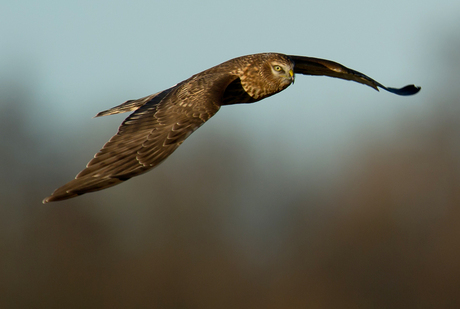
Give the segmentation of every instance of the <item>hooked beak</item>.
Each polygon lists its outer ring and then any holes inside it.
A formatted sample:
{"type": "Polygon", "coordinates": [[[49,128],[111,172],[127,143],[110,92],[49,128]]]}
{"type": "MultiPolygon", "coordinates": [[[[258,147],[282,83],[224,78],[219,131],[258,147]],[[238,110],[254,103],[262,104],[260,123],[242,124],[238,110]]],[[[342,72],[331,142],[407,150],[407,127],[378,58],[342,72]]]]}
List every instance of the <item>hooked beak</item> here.
{"type": "Polygon", "coordinates": [[[293,71],[292,68],[289,72],[289,75],[291,79],[292,83],[293,85],[295,81],[295,76],[293,71]]]}

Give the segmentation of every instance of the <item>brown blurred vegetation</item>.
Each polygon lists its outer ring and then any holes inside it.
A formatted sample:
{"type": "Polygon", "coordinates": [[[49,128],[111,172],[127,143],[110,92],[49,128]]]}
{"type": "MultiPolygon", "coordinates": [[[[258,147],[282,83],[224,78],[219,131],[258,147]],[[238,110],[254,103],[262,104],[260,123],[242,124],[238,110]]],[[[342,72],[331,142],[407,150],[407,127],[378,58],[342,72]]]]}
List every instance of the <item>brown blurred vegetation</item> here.
{"type": "MultiPolygon", "coordinates": [[[[30,120],[34,117],[28,113],[34,103],[30,91],[17,84],[4,89],[0,109],[1,148],[0,267],[0,308],[460,308],[460,113],[457,86],[446,84],[435,97],[419,94],[420,100],[431,100],[434,107],[423,122],[420,118],[402,117],[391,138],[380,139],[371,133],[360,145],[353,160],[344,167],[339,180],[333,183],[317,183],[315,174],[303,173],[295,177],[276,169],[269,171],[256,167],[245,136],[211,136],[211,142],[197,139],[169,159],[172,163],[162,165],[153,172],[112,189],[60,203],[40,205],[41,199],[79,170],[95,147],[77,156],[71,141],[55,141],[60,132],[39,131],[30,120]],[[206,143],[219,144],[208,150],[206,143]]],[[[459,58],[455,53],[457,67],[443,68],[452,80],[458,81],[459,58]]]]}

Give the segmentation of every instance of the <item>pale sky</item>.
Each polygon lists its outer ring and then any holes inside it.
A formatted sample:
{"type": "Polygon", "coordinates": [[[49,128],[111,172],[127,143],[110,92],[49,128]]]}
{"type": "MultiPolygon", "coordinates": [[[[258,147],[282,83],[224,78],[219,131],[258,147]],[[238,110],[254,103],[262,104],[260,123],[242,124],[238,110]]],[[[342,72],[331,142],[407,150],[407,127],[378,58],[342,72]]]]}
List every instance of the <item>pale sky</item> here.
{"type": "MultiPolygon", "coordinates": [[[[359,84],[330,78],[298,76],[295,84],[280,94],[255,104],[225,107],[195,135],[206,136],[207,132],[242,132],[255,141],[254,151],[262,151],[275,138],[282,146],[298,148],[299,157],[321,155],[347,143],[363,128],[390,133],[393,120],[406,114],[422,114],[431,107],[427,97],[435,96],[437,85],[432,71],[438,67],[440,50],[450,37],[460,33],[460,2],[456,0],[433,1],[413,0],[408,1],[392,0],[375,2],[363,1],[184,1],[45,1],[0,1],[0,80],[4,84],[26,84],[35,100],[30,125],[35,130],[43,130],[55,138],[65,139],[85,127],[94,132],[101,130],[114,133],[124,116],[110,119],[91,119],[96,113],[121,103],[160,91],[198,72],[237,56],[269,51],[318,57],[336,61],[366,74],[387,86],[398,87],[413,83],[422,86],[422,91],[414,97],[400,97],[384,92],[378,92],[359,84]]],[[[98,142],[102,147],[105,137],[99,137],[98,142]]],[[[85,138],[98,138],[96,133],[85,138]]]]}

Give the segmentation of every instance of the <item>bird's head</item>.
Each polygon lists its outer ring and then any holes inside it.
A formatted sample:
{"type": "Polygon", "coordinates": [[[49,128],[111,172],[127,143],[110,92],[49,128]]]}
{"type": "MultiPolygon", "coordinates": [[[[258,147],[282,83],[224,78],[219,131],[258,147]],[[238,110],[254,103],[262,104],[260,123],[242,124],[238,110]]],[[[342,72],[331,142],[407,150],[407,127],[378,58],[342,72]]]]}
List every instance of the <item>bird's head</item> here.
{"type": "Polygon", "coordinates": [[[252,98],[259,100],[272,95],[281,91],[288,87],[292,83],[294,82],[294,64],[292,60],[285,55],[273,53],[265,53],[263,54],[255,54],[245,59],[247,62],[240,77],[243,88],[252,98]]]}
{"type": "Polygon", "coordinates": [[[263,77],[272,94],[276,93],[283,90],[293,83],[295,79],[294,70],[294,64],[292,60],[284,55],[278,54],[267,54],[267,57],[260,71],[260,73],[263,77]]]}
{"type": "Polygon", "coordinates": [[[278,92],[283,90],[287,87],[294,82],[295,77],[294,72],[294,62],[288,57],[286,55],[273,53],[268,53],[264,55],[266,56],[263,67],[260,73],[268,83],[270,83],[274,91],[278,92]]]}
{"type": "Polygon", "coordinates": [[[291,61],[282,62],[278,61],[273,61],[271,62],[270,63],[271,73],[273,76],[275,81],[278,81],[279,84],[282,89],[284,89],[292,83],[294,83],[295,79],[294,71],[294,67],[291,61]]]}

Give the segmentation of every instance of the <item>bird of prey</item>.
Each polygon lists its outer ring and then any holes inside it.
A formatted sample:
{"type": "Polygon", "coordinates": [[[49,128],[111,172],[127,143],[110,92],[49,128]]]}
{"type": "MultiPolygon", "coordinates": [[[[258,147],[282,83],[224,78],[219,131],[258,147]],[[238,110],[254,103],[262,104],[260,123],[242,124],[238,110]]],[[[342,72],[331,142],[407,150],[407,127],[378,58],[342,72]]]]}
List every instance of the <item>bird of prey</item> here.
{"type": "Polygon", "coordinates": [[[127,101],[118,106],[98,113],[96,117],[133,111],[122,123],[117,132],[74,179],[54,191],[52,195],[44,199],[43,203],[68,199],[90,192],[101,190],[115,185],[146,172],[159,164],[175,151],[186,138],[208,120],[224,105],[255,102],[280,92],[293,83],[296,73],[308,75],[322,75],[349,80],[364,84],[376,89],[380,88],[398,95],[413,95],[419,91],[420,87],[409,85],[399,89],[386,87],[367,76],[333,61],[309,57],[288,55],[276,53],[260,53],[232,59],[192,76],[170,88],[140,99],[127,101]]]}

